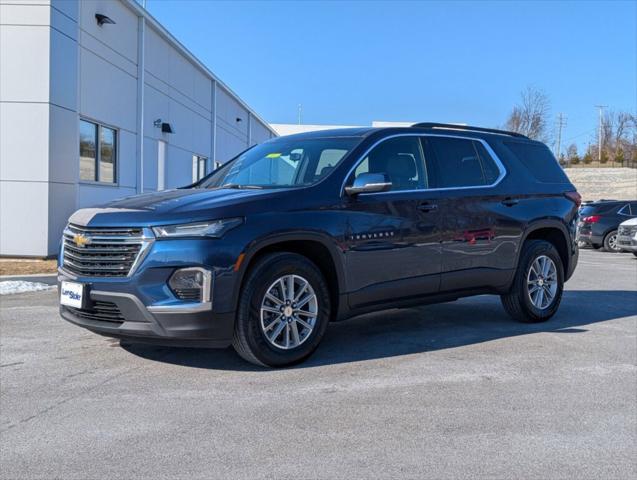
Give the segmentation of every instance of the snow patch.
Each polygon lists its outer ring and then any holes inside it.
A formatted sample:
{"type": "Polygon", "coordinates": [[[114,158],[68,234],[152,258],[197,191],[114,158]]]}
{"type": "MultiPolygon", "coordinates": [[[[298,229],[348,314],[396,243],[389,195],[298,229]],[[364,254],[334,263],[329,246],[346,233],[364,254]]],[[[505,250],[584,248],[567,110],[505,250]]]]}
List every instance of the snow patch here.
{"type": "Polygon", "coordinates": [[[31,282],[25,281],[19,280],[21,281],[0,281],[0,295],[5,295],[28,292],[38,291],[51,289],[56,287],[39,282],[31,282]]]}

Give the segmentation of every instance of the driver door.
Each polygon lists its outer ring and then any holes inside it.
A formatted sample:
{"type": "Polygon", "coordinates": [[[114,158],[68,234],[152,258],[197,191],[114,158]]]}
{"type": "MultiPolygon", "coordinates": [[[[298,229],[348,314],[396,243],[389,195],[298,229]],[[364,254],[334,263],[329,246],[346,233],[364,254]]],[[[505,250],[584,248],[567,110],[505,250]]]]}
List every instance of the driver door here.
{"type": "Polygon", "coordinates": [[[427,192],[428,179],[421,146],[417,136],[401,136],[387,139],[375,147],[358,165],[348,183],[362,173],[381,173],[386,175],[393,185],[389,191],[374,193],[363,193],[345,198],[344,208],[348,212],[345,251],[347,281],[350,288],[349,304],[353,308],[435,293],[439,290],[441,263],[439,221],[434,199],[427,192]]]}

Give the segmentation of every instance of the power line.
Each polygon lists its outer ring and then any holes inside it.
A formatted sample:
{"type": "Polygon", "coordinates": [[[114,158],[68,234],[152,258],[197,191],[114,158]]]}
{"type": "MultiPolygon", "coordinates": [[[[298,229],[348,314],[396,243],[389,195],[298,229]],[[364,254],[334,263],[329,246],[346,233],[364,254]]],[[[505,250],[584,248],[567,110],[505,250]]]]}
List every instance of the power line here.
{"type": "Polygon", "coordinates": [[[563,141],[567,142],[571,140],[596,131],[598,127],[594,127],[594,128],[588,130],[573,136],[566,139],[563,141]]]}

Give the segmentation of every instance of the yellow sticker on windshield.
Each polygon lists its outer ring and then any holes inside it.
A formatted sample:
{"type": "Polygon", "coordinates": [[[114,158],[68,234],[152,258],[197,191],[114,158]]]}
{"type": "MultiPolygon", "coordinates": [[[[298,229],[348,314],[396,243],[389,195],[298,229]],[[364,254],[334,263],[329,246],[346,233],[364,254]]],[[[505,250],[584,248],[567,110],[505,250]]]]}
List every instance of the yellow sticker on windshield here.
{"type": "Polygon", "coordinates": [[[271,153],[267,155],[266,154],[266,158],[279,158],[281,155],[281,153],[271,153]]]}

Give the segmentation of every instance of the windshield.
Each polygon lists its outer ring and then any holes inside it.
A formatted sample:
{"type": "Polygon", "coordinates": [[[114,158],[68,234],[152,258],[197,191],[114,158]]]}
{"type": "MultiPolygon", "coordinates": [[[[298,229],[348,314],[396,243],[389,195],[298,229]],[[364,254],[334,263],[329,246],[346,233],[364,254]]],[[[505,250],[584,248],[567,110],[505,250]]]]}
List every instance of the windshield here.
{"type": "Polygon", "coordinates": [[[246,151],[233,160],[228,162],[196,185],[197,188],[213,188],[217,187],[236,188],[277,188],[294,187],[311,185],[327,175],[354,146],[359,142],[360,138],[353,137],[297,139],[283,137],[260,144],[246,151]]]}

